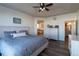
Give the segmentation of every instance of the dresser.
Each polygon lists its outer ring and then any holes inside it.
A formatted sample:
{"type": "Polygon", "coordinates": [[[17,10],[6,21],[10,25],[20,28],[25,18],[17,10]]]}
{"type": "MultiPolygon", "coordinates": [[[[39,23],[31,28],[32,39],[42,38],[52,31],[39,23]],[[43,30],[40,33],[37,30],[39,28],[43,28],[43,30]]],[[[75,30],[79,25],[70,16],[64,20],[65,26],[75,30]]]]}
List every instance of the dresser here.
{"type": "Polygon", "coordinates": [[[71,56],[79,56],[79,36],[73,35],[69,35],[69,41],[68,45],[69,51],[71,56]]]}
{"type": "Polygon", "coordinates": [[[46,32],[45,37],[49,39],[58,40],[59,37],[58,28],[48,28],[46,32]]]}

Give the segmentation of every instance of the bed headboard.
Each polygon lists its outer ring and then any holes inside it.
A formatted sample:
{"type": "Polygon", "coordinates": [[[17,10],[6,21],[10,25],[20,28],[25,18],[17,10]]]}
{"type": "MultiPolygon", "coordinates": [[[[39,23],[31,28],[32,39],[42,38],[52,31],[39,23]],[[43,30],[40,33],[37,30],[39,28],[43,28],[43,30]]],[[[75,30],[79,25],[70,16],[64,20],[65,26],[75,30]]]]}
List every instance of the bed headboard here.
{"type": "Polygon", "coordinates": [[[29,27],[25,26],[0,26],[0,37],[2,37],[4,33],[4,31],[17,31],[18,32],[20,30],[27,30],[29,33],[29,27]]]}

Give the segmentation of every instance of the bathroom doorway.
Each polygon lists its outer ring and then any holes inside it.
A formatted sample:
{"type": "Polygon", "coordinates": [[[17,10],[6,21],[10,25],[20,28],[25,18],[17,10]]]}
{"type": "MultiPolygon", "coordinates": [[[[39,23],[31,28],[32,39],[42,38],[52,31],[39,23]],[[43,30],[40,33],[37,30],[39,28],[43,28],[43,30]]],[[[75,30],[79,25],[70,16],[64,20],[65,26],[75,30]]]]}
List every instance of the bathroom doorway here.
{"type": "Polygon", "coordinates": [[[39,36],[43,36],[44,32],[44,20],[38,20],[37,23],[37,35],[39,36]]]}

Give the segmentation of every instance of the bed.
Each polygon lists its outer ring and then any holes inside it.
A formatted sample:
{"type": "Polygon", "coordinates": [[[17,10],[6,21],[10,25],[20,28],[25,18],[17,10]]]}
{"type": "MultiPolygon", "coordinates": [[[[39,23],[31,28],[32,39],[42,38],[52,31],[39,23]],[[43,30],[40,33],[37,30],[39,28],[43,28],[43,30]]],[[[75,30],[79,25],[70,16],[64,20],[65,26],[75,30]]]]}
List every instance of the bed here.
{"type": "Polygon", "coordinates": [[[9,38],[5,37],[0,40],[0,50],[2,55],[5,56],[33,56],[37,55],[42,51],[45,49],[48,44],[48,42],[45,38],[37,36],[20,36],[22,37],[13,38],[9,38]]]}
{"type": "Polygon", "coordinates": [[[43,37],[32,35],[21,36],[13,38],[11,37],[7,37],[3,35],[3,32],[6,31],[14,31],[25,30],[29,30],[29,27],[24,27],[26,26],[22,27],[24,26],[20,27],[22,26],[0,26],[0,38],[1,36],[0,43],[0,52],[2,55],[3,56],[35,56],[39,54],[41,52],[47,47],[48,43],[47,39],[46,39],[43,37]],[[6,30],[6,28],[7,28],[7,29],[6,30]]]}

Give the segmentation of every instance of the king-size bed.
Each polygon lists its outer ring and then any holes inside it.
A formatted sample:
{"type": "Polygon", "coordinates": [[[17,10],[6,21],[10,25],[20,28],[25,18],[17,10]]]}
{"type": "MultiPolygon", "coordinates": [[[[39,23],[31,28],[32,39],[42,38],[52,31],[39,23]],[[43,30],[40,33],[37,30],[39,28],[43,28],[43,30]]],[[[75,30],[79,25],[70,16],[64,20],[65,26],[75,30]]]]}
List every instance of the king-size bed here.
{"type": "MultiPolygon", "coordinates": [[[[46,39],[43,37],[32,35],[24,35],[20,36],[14,37],[9,37],[3,36],[5,37],[1,37],[0,42],[0,52],[2,56],[36,56],[37,55],[41,52],[47,47],[48,43],[47,39],[46,39]]],[[[20,34],[25,34],[23,33],[22,33],[20,34]]]]}
{"type": "Polygon", "coordinates": [[[37,36],[23,36],[23,37],[12,38],[10,39],[10,38],[3,38],[0,40],[0,48],[1,48],[0,50],[1,50],[1,52],[3,56],[25,56],[26,55],[26,56],[30,56],[30,55],[38,55],[41,52],[40,49],[43,50],[44,48],[46,48],[47,44],[49,44],[47,43],[47,40],[41,37],[37,37],[37,36]],[[37,53],[35,53],[37,51],[37,53]],[[38,49],[39,49],[39,50],[38,49]],[[37,50],[38,50],[38,51],[37,50]]]}

